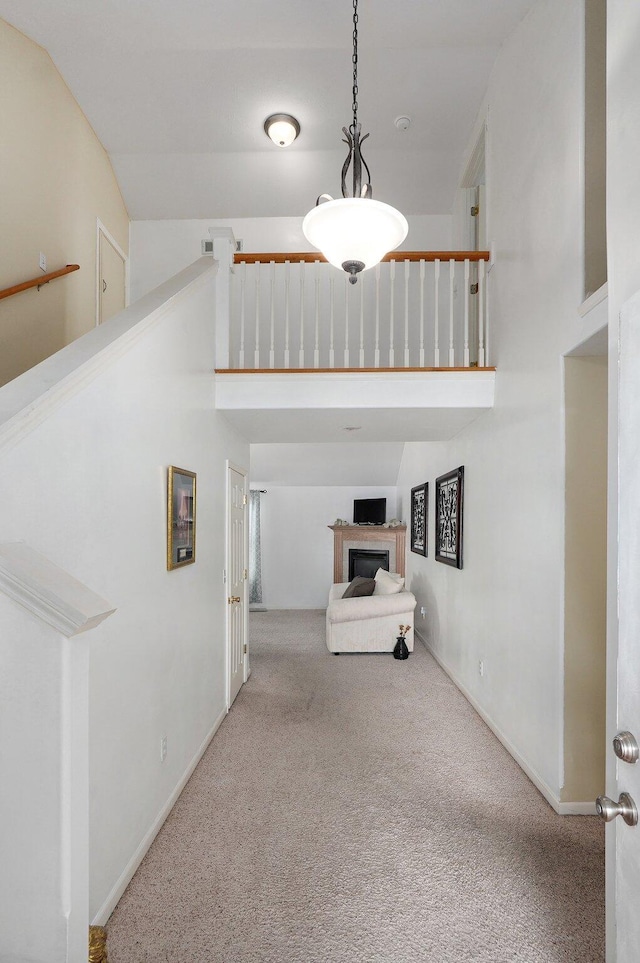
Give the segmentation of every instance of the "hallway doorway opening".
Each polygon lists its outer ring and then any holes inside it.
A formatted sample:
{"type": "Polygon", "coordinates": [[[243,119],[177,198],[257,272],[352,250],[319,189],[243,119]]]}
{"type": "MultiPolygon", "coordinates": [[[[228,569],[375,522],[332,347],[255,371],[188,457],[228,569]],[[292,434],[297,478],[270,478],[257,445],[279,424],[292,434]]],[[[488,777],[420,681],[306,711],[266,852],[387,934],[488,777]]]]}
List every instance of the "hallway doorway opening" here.
{"type": "Polygon", "coordinates": [[[564,781],[560,797],[570,812],[593,812],[593,802],[605,785],[606,631],[607,552],[607,354],[587,354],[598,350],[603,339],[596,339],[576,350],[585,353],[564,358],[565,422],[565,575],[564,598],[564,781]]]}

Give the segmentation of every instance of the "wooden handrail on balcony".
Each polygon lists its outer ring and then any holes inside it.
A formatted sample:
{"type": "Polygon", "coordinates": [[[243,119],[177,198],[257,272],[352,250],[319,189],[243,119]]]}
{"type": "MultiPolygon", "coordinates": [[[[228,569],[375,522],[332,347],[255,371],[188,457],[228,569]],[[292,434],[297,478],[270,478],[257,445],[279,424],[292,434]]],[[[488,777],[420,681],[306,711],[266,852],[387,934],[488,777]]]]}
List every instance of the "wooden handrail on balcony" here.
{"type": "Polygon", "coordinates": [[[0,300],[22,292],[33,287],[39,287],[58,277],[64,276],[80,269],[79,264],[71,264],[57,271],[48,273],[5,289],[0,291],[0,300]]]}
{"type": "MultiPolygon", "coordinates": [[[[426,252],[412,251],[393,251],[382,258],[383,262],[393,261],[401,262],[406,260],[416,262],[422,261],[432,262],[437,260],[444,261],[454,260],[461,263],[467,260],[474,262],[481,261],[489,261],[491,252],[484,250],[482,251],[430,251],[426,252]]],[[[324,256],[318,252],[282,253],[247,253],[241,252],[234,255],[234,263],[284,263],[288,261],[292,263],[299,263],[303,261],[307,263],[326,262],[324,256]]]]}

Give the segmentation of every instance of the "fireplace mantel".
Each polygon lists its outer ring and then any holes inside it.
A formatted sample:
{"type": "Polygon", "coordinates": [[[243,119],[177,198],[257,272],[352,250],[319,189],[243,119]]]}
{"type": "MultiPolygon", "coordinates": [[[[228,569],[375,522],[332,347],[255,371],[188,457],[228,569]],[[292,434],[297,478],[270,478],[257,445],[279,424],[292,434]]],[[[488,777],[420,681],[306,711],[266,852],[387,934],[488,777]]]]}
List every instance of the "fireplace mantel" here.
{"type": "Polygon", "coordinates": [[[390,553],[390,570],[395,571],[404,577],[405,571],[406,525],[386,528],[382,526],[352,525],[332,525],[328,527],[334,532],[334,583],[340,583],[348,580],[348,565],[345,561],[348,556],[348,548],[372,548],[377,547],[372,543],[384,543],[384,549],[388,548],[390,553]]]}

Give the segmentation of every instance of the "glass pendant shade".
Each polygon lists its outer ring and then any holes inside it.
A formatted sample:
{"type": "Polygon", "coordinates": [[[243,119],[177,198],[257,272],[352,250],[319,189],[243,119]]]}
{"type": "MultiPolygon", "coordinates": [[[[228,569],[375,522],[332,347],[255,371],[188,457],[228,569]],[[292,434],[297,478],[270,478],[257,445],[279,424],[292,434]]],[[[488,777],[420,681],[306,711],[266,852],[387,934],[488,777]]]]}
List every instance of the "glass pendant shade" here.
{"type": "Polygon", "coordinates": [[[343,268],[346,263],[360,262],[365,270],[373,267],[388,253],[400,245],[408,233],[408,224],[404,216],[390,205],[368,198],[342,198],[319,204],[305,216],[302,227],[306,239],[323,254],[328,261],[337,268],[343,268]]]}

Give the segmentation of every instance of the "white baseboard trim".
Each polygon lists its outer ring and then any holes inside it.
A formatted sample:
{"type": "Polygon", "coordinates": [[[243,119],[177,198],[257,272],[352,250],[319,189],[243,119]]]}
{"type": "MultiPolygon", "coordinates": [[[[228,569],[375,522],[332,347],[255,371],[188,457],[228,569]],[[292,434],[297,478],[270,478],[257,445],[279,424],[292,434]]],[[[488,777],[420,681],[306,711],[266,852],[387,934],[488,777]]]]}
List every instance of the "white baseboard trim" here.
{"type": "Polygon", "coordinates": [[[595,801],[562,802],[535,770],[531,767],[487,713],[482,708],[465,686],[457,680],[452,670],[433,649],[429,643],[415,627],[415,634],[447,675],[513,758],[558,815],[595,815],[595,801]]]}
{"type": "Polygon", "coordinates": [[[204,739],[172,793],[139,845],[93,920],[91,925],[105,926],[114,909],[165,821],[178,798],[218,729],[227,714],[226,707],[215,721],[213,726],[204,739]]]}

